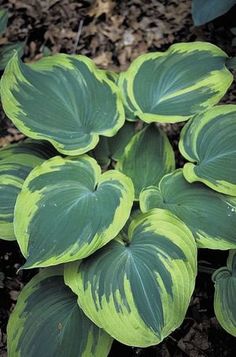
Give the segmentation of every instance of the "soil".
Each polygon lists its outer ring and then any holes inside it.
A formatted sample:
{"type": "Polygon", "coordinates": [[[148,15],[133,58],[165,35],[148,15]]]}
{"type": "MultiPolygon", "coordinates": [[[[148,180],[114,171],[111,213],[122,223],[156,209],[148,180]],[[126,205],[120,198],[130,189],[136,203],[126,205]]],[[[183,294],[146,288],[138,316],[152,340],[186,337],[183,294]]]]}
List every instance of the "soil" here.
{"type": "MultiPolygon", "coordinates": [[[[53,54],[59,52],[84,54],[94,59],[97,65],[103,68],[119,71],[127,68],[132,60],[142,53],[150,51],[164,50],[174,43],[199,40],[212,42],[222,48],[231,56],[235,56],[235,47],[231,45],[234,37],[230,29],[236,26],[235,19],[236,9],[234,8],[227,14],[206,25],[197,28],[193,26],[191,15],[191,0],[151,0],[147,1],[139,0],[126,0],[122,1],[108,0],[90,0],[84,1],[62,0],[0,0],[0,6],[9,9],[9,25],[5,36],[0,39],[0,45],[9,41],[25,41],[24,61],[29,62],[34,61],[40,58],[45,54],[53,54]]],[[[199,253],[199,272],[194,293],[184,323],[160,344],[146,349],[127,347],[115,341],[109,356],[143,356],[180,357],[184,356],[197,357],[207,356],[211,357],[236,356],[236,339],[225,332],[218,323],[214,315],[213,304],[213,297],[214,291],[210,273],[202,270],[210,271],[226,264],[227,252],[202,250],[199,253]]],[[[9,316],[16,302],[19,292],[37,270],[16,272],[24,261],[15,242],[0,241],[0,356],[7,356],[6,349],[6,327],[9,316]]],[[[0,147],[20,140],[24,137],[9,121],[0,110],[0,147]]],[[[181,124],[163,126],[175,150],[177,163],[180,168],[183,164],[183,160],[178,153],[177,145],[181,124]]],[[[236,88],[234,84],[222,102],[233,103],[235,98],[236,88]]]]}

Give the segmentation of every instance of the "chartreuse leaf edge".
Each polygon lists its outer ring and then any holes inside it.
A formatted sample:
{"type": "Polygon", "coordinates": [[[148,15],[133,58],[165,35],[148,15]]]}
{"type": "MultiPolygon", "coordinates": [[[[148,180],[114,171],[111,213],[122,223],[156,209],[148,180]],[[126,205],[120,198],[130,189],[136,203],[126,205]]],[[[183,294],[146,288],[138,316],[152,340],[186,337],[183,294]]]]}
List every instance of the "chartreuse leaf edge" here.
{"type": "Polygon", "coordinates": [[[158,187],[154,186],[148,187],[141,192],[140,197],[140,206],[142,212],[147,212],[154,208],[159,208],[166,209],[173,213],[187,225],[191,231],[196,241],[199,248],[216,249],[228,250],[236,248],[236,198],[216,192],[199,182],[190,183],[186,181],[183,175],[183,169],[179,169],[169,174],[164,176],[160,182],[158,187]]]}
{"type": "Polygon", "coordinates": [[[118,87],[107,76],[105,71],[99,70],[91,60],[85,56],[60,54],[43,58],[37,62],[29,65],[21,62],[16,53],[8,63],[1,80],[1,87],[2,91],[1,98],[4,111],[20,131],[32,138],[50,141],[60,153],[71,155],[78,155],[87,152],[97,146],[99,135],[112,136],[121,128],[125,121],[124,109],[118,87]]]}
{"type": "Polygon", "coordinates": [[[89,257],[80,262],[65,265],[65,282],[78,296],[78,303],[88,317],[117,340],[127,345],[145,347],[159,343],[172,331],[182,323],[194,288],[196,272],[196,255],[197,251],[195,242],[191,233],[184,223],[171,213],[165,210],[155,209],[145,214],[138,215],[131,223],[128,230],[128,236],[124,239],[122,231],[117,238],[89,257]]]}
{"type": "Polygon", "coordinates": [[[37,142],[29,139],[21,143],[13,144],[0,150],[0,198],[1,196],[0,205],[0,238],[6,240],[15,240],[14,227],[13,228],[14,209],[17,197],[20,192],[25,179],[32,169],[47,159],[53,156],[54,152],[50,150],[45,143],[39,141],[37,142]]]}
{"type": "Polygon", "coordinates": [[[10,317],[7,328],[8,357],[51,357],[55,356],[66,357],[83,357],[94,356],[105,357],[108,355],[112,342],[112,338],[96,326],[87,318],[79,307],[76,301],[76,297],[64,283],[63,276],[63,267],[56,267],[43,270],[35,276],[32,279],[23,289],[18,298],[17,303],[10,317]]]}
{"type": "Polygon", "coordinates": [[[220,105],[212,108],[207,111],[197,115],[186,124],[182,130],[179,143],[179,149],[181,153],[189,162],[184,165],[183,169],[183,173],[187,181],[192,182],[200,181],[216,191],[232,196],[236,196],[236,150],[235,146],[236,136],[236,105],[220,105]]]}
{"type": "Polygon", "coordinates": [[[87,155],[76,158],[68,158],[54,157],[36,168],[29,174],[17,199],[15,210],[15,218],[14,222],[15,234],[22,253],[28,259],[22,268],[43,267],[72,261],[83,258],[91,254],[115,237],[127,221],[129,217],[134,197],[134,192],[132,181],[120,172],[113,170],[101,174],[101,170],[96,161],[87,155]],[[22,211],[25,212],[22,218],[22,211]]]}
{"type": "Polygon", "coordinates": [[[203,42],[194,42],[192,43],[180,43],[172,45],[166,52],[155,52],[141,55],[133,61],[127,71],[122,73],[118,83],[122,91],[124,102],[130,111],[133,111],[133,115],[148,123],[155,122],[178,122],[187,120],[197,113],[206,110],[219,102],[233,81],[233,77],[231,73],[227,68],[225,64],[228,57],[221,49],[211,43],[203,42]]]}

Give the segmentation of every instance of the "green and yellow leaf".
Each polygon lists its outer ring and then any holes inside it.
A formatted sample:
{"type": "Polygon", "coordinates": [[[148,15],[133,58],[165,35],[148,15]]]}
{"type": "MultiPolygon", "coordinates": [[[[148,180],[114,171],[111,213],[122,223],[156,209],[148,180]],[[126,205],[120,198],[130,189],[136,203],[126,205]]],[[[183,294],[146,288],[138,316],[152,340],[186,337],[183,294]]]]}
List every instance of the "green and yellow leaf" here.
{"type": "Polygon", "coordinates": [[[185,223],[191,231],[197,243],[198,247],[212,249],[220,249],[224,250],[236,248],[236,198],[218,193],[212,190],[201,183],[188,183],[184,178],[182,169],[179,169],[174,172],[163,177],[158,187],[153,186],[143,190],[140,195],[140,206],[142,211],[146,212],[154,208],[161,208],[169,210],[185,223]]]}
{"type": "Polygon", "coordinates": [[[200,181],[216,191],[229,195],[236,196],[236,105],[221,105],[213,108],[203,113],[196,116],[186,124],[181,133],[181,138],[179,144],[180,153],[191,163],[184,164],[183,173],[186,179],[190,182],[200,181]]]}
{"type": "Polygon", "coordinates": [[[128,70],[120,76],[119,85],[122,91],[125,105],[133,114],[146,122],[178,122],[187,120],[197,113],[201,112],[218,103],[232,83],[233,77],[225,65],[228,56],[219,48],[212,44],[204,42],[195,42],[191,43],[181,43],[172,45],[166,52],[155,52],[142,55],[132,62],[128,70]]]}
{"type": "Polygon", "coordinates": [[[117,340],[127,345],[145,347],[159,343],[176,328],[180,325],[184,318],[194,288],[196,272],[196,244],[190,231],[183,222],[171,213],[164,210],[155,209],[147,213],[139,215],[131,222],[127,234],[123,231],[112,241],[100,250],[81,262],[75,262],[65,266],[65,281],[78,296],[78,303],[87,316],[97,325],[102,328],[117,340]]]}
{"type": "Polygon", "coordinates": [[[94,148],[99,140],[99,135],[112,136],[123,126],[125,118],[123,105],[117,85],[108,78],[105,71],[99,70],[91,60],[84,56],[75,55],[58,54],[54,56],[45,57],[34,64],[27,65],[21,62],[16,54],[9,62],[1,81],[3,107],[7,115],[24,134],[35,139],[49,140],[60,152],[70,155],[76,155],[84,153],[94,148]]]}
{"type": "Polygon", "coordinates": [[[125,148],[123,155],[119,159],[117,163],[116,168],[132,179],[135,189],[135,199],[139,200],[139,195],[142,189],[151,185],[157,185],[162,177],[175,169],[175,165],[174,152],[165,133],[153,124],[146,127],[136,134],[133,137],[125,148]]]}
{"type": "Polygon", "coordinates": [[[13,43],[9,42],[11,43],[4,44],[0,46],[0,68],[1,72],[6,66],[8,62],[14,54],[16,52],[17,52],[20,58],[23,54],[24,50],[25,42],[19,42],[13,43]]]}
{"type": "Polygon", "coordinates": [[[101,170],[95,160],[86,155],[74,159],[56,157],[47,161],[33,170],[27,178],[16,203],[14,224],[16,237],[22,253],[27,259],[23,268],[44,267],[72,261],[86,257],[113,239],[123,227],[129,217],[134,197],[134,190],[131,180],[120,172],[111,170],[101,175],[101,170]]]}
{"type": "Polygon", "coordinates": [[[227,267],[223,267],[219,269],[213,274],[212,278],[215,284],[214,305],[214,309],[217,319],[222,327],[230,334],[236,337],[236,307],[235,303],[236,289],[236,250],[231,250],[227,262],[227,267]]]}
{"type": "Polygon", "coordinates": [[[0,150],[0,224],[0,238],[6,240],[15,240],[15,237],[13,223],[15,203],[18,195],[21,190],[24,180],[32,169],[43,162],[45,160],[54,155],[54,151],[43,142],[37,142],[30,140],[26,140],[25,142],[14,144],[0,150]]]}
{"type": "Polygon", "coordinates": [[[119,86],[122,90],[123,96],[123,100],[125,111],[126,119],[129,121],[137,121],[138,119],[135,113],[136,109],[135,108],[132,104],[127,93],[127,83],[126,72],[121,72],[119,76],[118,82],[117,82],[119,86]]]}
{"type": "Polygon", "coordinates": [[[7,328],[8,356],[11,357],[77,357],[90,357],[94,356],[105,357],[108,355],[112,342],[112,338],[96,326],[87,318],[77,304],[76,297],[68,287],[64,284],[63,273],[63,269],[56,268],[44,270],[35,276],[23,289],[18,298],[17,303],[11,315],[7,328]]]}

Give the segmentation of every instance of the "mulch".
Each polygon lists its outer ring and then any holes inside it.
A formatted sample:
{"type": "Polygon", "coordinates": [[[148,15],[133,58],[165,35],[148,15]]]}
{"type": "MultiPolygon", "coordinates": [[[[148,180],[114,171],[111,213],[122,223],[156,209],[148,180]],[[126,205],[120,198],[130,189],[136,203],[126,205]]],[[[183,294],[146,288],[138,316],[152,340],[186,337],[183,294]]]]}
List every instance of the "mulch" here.
{"type": "MultiPolygon", "coordinates": [[[[46,54],[52,54],[60,52],[84,54],[92,58],[99,67],[117,71],[125,70],[133,59],[142,53],[167,49],[172,44],[178,42],[186,42],[199,40],[212,42],[222,48],[231,56],[236,55],[232,42],[234,37],[230,29],[235,26],[235,9],[226,15],[202,27],[194,28],[191,16],[191,0],[151,0],[147,1],[139,0],[126,0],[122,1],[108,0],[88,0],[84,1],[62,0],[1,0],[0,5],[9,10],[9,25],[5,36],[0,39],[0,45],[9,41],[26,41],[24,58],[26,62],[36,61],[46,54]]],[[[220,327],[214,315],[213,304],[213,296],[214,292],[210,273],[200,272],[197,278],[196,287],[184,323],[160,344],[146,349],[127,347],[115,341],[109,356],[143,356],[180,357],[184,356],[197,357],[207,356],[211,357],[236,356],[236,341],[220,327]]],[[[19,293],[24,285],[35,274],[35,270],[16,273],[24,260],[15,242],[0,241],[0,356],[7,356],[6,349],[6,326],[9,315],[15,304],[19,293]]],[[[0,109],[0,147],[19,141],[24,137],[9,121],[0,109]]],[[[227,257],[227,252],[200,250],[199,257],[201,264],[214,269],[224,265],[227,257]]],[[[182,160],[177,149],[177,145],[181,124],[167,125],[163,127],[170,139],[175,150],[178,166],[182,166],[182,160]]],[[[233,103],[236,95],[236,88],[234,84],[222,102],[233,103]]]]}

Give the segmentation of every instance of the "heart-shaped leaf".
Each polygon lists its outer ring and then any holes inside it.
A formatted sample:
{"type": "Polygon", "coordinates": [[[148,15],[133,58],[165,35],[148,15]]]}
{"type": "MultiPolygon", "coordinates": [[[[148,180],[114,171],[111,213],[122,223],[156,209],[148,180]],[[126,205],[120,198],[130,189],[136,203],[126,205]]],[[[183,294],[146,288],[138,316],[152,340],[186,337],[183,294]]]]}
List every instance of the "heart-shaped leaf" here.
{"type": "Polygon", "coordinates": [[[71,155],[76,155],[87,152],[96,146],[100,135],[113,136],[124,123],[125,118],[123,106],[118,88],[107,76],[105,72],[96,68],[93,62],[85,56],[58,54],[58,55],[46,57],[31,65],[26,65],[21,62],[16,55],[9,61],[1,81],[3,107],[7,115],[24,134],[33,138],[49,140],[60,152],[71,155]]]}
{"type": "Polygon", "coordinates": [[[134,197],[133,186],[131,180],[120,172],[112,170],[101,175],[101,171],[96,161],[85,155],[74,159],[64,159],[60,157],[56,157],[47,161],[33,170],[27,178],[19,195],[16,203],[14,224],[16,237],[23,254],[27,260],[23,268],[41,267],[55,265],[83,258],[91,254],[114,238],[122,228],[129,217],[134,197]]]}
{"type": "Polygon", "coordinates": [[[220,49],[213,44],[202,42],[195,42],[191,43],[182,43],[172,45],[167,52],[156,52],[142,55],[132,62],[128,70],[122,74],[119,83],[123,96],[126,107],[142,120],[146,122],[178,122],[187,120],[197,113],[201,112],[214,105],[221,99],[231,84],[233,79],[232,75],[225,66],[227,55],[220,49]]]}
{"type": "Polygon", "coordinates": [[[16,199],[22,187],[24,180],[32,169],[47,159],[54,155],[54,150],[45,143],[38,141],[36,142],[32,140],[26,140],[25,142],[14,144],[0,150],[0,227],[0,238],[7,240],[15,240],[15,237],[13,224],[14,210],[16,199]]]}
{"type": "Polygon", "coordinates": [[[197,242],[198,247],[212,249],[229,249],[236,248],[236,198],[218,193],[212,190],[201,183],[189,183],[185,180],[181,168],[172,173],[163,177],[158,187],[150,187],[142,191],[140,195],[140,206],[142,211],[146,212],[151,209],[156,208],[163,208],[169,210],[178,217],[188,226],[197,242]]]}
{"type": "Polygon", "coordinates": [[[10,317],[7,329],[8,343],[8,357],[54,357],[58,356],[63,357],[73,357],[94,356],[105,357],[108,355],[112,342],[112,338],[92,323],[84,314],[77,304],[76,297],[68,287],[64,284],[63,275],[63,269],[56,268],[44,270],[35,276],[23,289],[18,298],[15,308],[10,317]]]}
{"type": "Polygon", "coordinates": [[[164,210],[154,209],[148,213],[137,216],[129,226],[128,235],[123,230],[117,238],[85,260],[71,264],[65,266],[65,281],[78,296],[78,303],[88,317],[116,339],[127,345],[144,347],[159,343],[164,338],[173,330],[179,326],[183,320],[190,301],[194,286],[196,273],[196,257],[197,251],[195,242],[191,233],[184,223],[171,213],[164,210]]]}
{"type": "Polygon", "coordinates": [[[236,289],[236,250],[231,250],[227,262],[227,267],[223,267],[215,271],[212,277],[215,284],[214,304],[214,308],[216,316],[218,320],[221,325],[227,332],[236,337],[236,307],[235,303],[236,289]]]}
{"type": "Polygon", "coordinates": [[[175,169],[175,165],[174,152],[165,133],[154,125],[149,125],[139,132],[133,137],[125,148],[123,155],[119,159],[117,163],[116,168],[131,178],[135,188],[135,199],[139,200],[139,195],[142,189],[151,185],[158,185],[159,181],[165,174],[170,172],[175,169]]]}
{"type": "Polygon", "coordinates": [[[221,105],[213,108],[205,112],[196,116],[186,124],[181,133],[181,138],[179,144],[179,148],[183,156],[192,163],[184,164],[183,173],[186,179],[190,182],[200,181],[215,190],[229,195],[236,196],[236,105],[221,105]]]}

